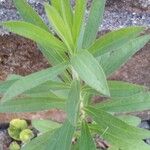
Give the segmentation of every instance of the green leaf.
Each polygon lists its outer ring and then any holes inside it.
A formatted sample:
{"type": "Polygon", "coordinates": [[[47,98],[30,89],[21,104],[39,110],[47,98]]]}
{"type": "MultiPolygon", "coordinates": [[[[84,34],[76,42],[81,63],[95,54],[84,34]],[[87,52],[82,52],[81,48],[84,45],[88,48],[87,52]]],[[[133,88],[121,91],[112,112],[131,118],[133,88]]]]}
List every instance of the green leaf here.
{"type": "MultiPolygon", "coordinates": [[[[47,31],[49,31],[48,27],[47,27],[39,16],[32,8],[25,0],[14,0],[14,3],[20,14],[24,20],[35,25],[40,27],[46,30],[47,31]]],[[[53,51],[55,52],[52,52],[53,50],[50,51],[51,48],[43,46],[42,44],[42,46],[38,45],[38,46],[40,49],[40,50],[47,59],[48,60],[50,64],[56,64],[61,63],[63,59],[60,56],[63,54],[58,54],[60,53],[53,51]],[[53,58],[52,55],[56,55],[57,59],[53,58]]],[[[68,76],[66,75],[65,75],[63,76],[68,76]]]]}
{"type": "Polygon", "coordinates": [[[59,98],[41,97],[29,97],[25,98],[22,98],[14,99],[11,101],[7,101],[1,104],[0,105],[0,112],[2,113],[6,112],[9,113],[28,112],[32,112],[43,111],[55,108],[64,110],[65,106],[65,101],[59,98]]]}
{"type": "MultiPolygon", "coordinates": [[[[25,92],[25,94],[36,93],[34,94],[41,92],[41,93],[44,92],[50,92],[50,90],[66,90],[70,88],[69,85],[62,82],[54,81],[49,81],[40,85],[25,92]]],[[[5,81],[0,82],[0,94],[4,94],[8,89],[10,87],[17,81],[22,78],[24,77],[18,76],[15,75],[11,76],[5,81]]]]}
{"type": "Polygon", "coordinates": [[[61,41],[56,38],[50,33],[41,28],[30,23],[25,22],[21,21],[7,21],[9,22],[5,22],[1,24],[10,31],[22,36],[23,36],[32,40],[36,42],[42,47],[42,51],[46,57],[46,58],[50,59],[52,64],[58,64],[64,61],[65,60],[64,51],[66,51],[66,47],[61,41]]]}
{"type": "Polygon", "coordinates": [[[74,9],[73,24],[73,28],[72,30],[74,42],[77,44],[79,36],[80,36],[81,29],[84,24],[84,19],[86,7],[86,0],[76,0],[75,11],[74,9]]]}
{"type": "Polygon", "coordinates": [[[79,109],[80,103],[80,85],[79,81],[76,80],[72,82],[70,91],[69,92],[68,99],[66,103],[67,103],[66,106],[66,110],[68,119],[73,126],[76,126],[77,122],[79,109]]]}
{"type": "Polygon", "coordinates": [[[150,106],[150,92],[142,92],[131,96],[125,97],[116,98],[106,101],[105,101],[101,103],[96,105],[97,108],[100,108],[106,111],[113,112],[118,112],[116,113],[123,112],[131,112],[140,111],[149,110],[150,106]]]}
{"type": "Polygon", "coordinates": [[[4,94],[8,89],[8,88],[14,84],[17,80],[21,79],[22,76],[13,74],[10,74],[10,76],[9,74],[6,80],[7,81],[0,81],[0,96],[4,94]]]}
{"type": "Polygon", "coordinates": [[[22,150],[47,150],[48,145],[50,140],[51,140],[53,135],[54,135],[55,131],[54,129],[54,131],[50,131],[42,134],[43,135],[40,135],[32,140],[28,143],[24,145],[21,149],[22,150]]]}
{"type": "Polygon", "coordinates": [[[50,120],[32,120],[32,126],[36,129],[42,133],[49,132],[47,131],[51,131],[60,127],[62,125],[58,123],[50,120]]]}
{"type": "Polygon", "coordinates": [[[117,118],[132,126],[138,127],[137,126],[141,123],[141,119],[139,117],[128,115],[120,115],[115,117],[117,117],[117,118]]]}
{"type": "Polygon", "coordinates": [[[16,80],[21,79],[22,76],[20,75],[15,74],[12,74],[8,75],[8,76],[6,80],[10,80],[8,81],[12,80],[16,80]]]}
{"type": "Polygon", "coordinates": [[[50,150],[55,150],[53,149],[60,150],[58,149],[65,150],[70,150],[72,142],[73,135],[75,130],[75,127],[71,125],[69,121],[66,121],[63,126],[62,126],[60,130],[59,129],[53,137],[53,141],[52,139],[51,143],[49,143],[49,147],[47,148],[51,147],[50,150]]]}
{"type": "Polygon", "coordinates": [[[55,66],[54,67],[43,70],[32,74],[22,78],[19,80],[15,82],[16,83],[12,85],[7,91],[4,95],[1,101],[4,102],[10,100],[15,97],[25,92],[26,91],[38,86],[39,85],[46,82],[51,80],[55,78],[58,75],[64,71],[67,67],[67,65],[66,64],[63,64],[55,66]]]}
{"type": "Polygon", "coordinates": [[[86,107],[85,110],[93,119],[97,124],[95,130],[99,131],[102,137],[115,146],[119,147],[119,148],[124,150],[126,149],[130,150],[134,149],[141,150],[141,149],[148,150],[148,148],[150,148],[147,144],[144,143],[143,139],[150,137],[150,132],[146,130],[138,128],[131,126],[120,120],[110,114],[105,112],[105,111],[91,107],[86,107]]]}
{"type": "Polygon", "coordinates": [[[71,31],[73,23],[73,14],[70,2],[70,0],[60,0],[61,6],[62,10],[61,8],[62,11],[61,12],[63,19],[65,23],[66,24],[70,27],[70,31],[71,31]]]}
{"type": "Polygon", "coordinates": [[[112,145],[106,150],[120,150],[120,148],[116,147],[113,145],[112,147],[112,145]]]}
{"type": "Polygon", "coordinates": [[[40,85],[25,92],[25,94],[30,94],[30,93],[34,94],[35,92],[35,94],[41,92],[41,93],[44,92],[49,92],[55,90],[53,91],[65,90],[69,90],[70,86],[69,88],[69,85],[65,84],[62,82],[50,81],[48,81],[42,84],[40,84],[40,85]]]}
{"type": "Polygon", "coordinates": [[[58,12],[61,13],[61,5],[60,0],[51,0],[51,3],[54,8],[57,9],[58,12]]]}
{"type": "Polygon", "coordinates": [[[72,150],[79,150],[79,146],[78,141],[76,144],[72,144],[71,149],[72,150]]]}
{"type": "Polygon", "coordinates": [[[13,2],[15,5],[15,6],[19,12],[19,13],[24,20],[35,25],[40,27],[48,31],[49,31],[48,27],[46,25],[39,16],[26,1],[27,0],[13,0],[13,2]]]}
{"type": "Polygon", "coordinates": [[[5,93],[11,85],[15,83],[17,80],[17,79],[13,80],[0,82],[0,95],[5,93]]]}
{"type": "Polygon", "coordinates": [[[84,121],[82,122],[81,135],[79,145],[79,150],[96,150],[96,147],[93,139],[91,135],[90,131],[86,122],[84,121]]]}
{"type": "Polygon", "coordinates": [[[56,32],[59,36],[64,42],[70,51],[73,50],[74,46],[71,32],[69,29],[69,26],[67,24],[66,25],[64,21],[56,9],[48,4],[45,4],[45,10],[50,23],[51,23],[54,28],[56,32]]]}
{"type": "Polygon", "coordinates": [[[96,38],[99,27],[99,24],[101,24],[103,20],[103,14],[105,6],[105,4],[106,0],[94,0],[92,4],[90,13],[89,18],[87,22],[86,28],[85,29],[83,43],[83,48],[87,48],[93,43],[96,38]]]}
{"type": "Polygon", "coordinates": [[[116,81],[110,80],[109,79],[108,84],[110,90],[111,96],[112,98],[119,97],[125,97],[140,93],[141,92],[148,90],[146,87],[134,84],[121,81],[116,81]]]}
{"type": "Polygon", "coordinates": [[[74,56],[71,60],[71,63],[73,67],[79,75],[82,80],[83,80],[90,86],[99,92],[107,96],[110,96],[109,91],[105,75],[102,68],[101,67],[96,60],[87,50],[84,50],[74,56]]]}
{"type": "Polygon", "coordinates": [[[103,110],[99,109],[98,109],[90,106],[86,108],[85,107],[85,111],[91,116],[92,116],[93,120],[96,122],[99,127],[104,129],[108,128],[107,131],[110,132],[114,133],[114,136],[118,134],[121,136],[126,138],[127,137],[134,139],[142,139],[140,140],[147,138],[149,138],[150,136],[150,131],[143,129],[134,127],[129,125],[112,115],[108,113],[103,110]],[[116,132],[117,130],[117,134],[116,132]]]}
{"type": "Polygon", "coordinates": [[[108,33],[96,40],[94,44],[88,49],[93,55],[97,57],[108,52],[111,52],[120,48],[125,44],[140,34],[144,29],[143,27],[128,27],[126,28],[120,29],[116,31],[113,31],[108,33]]]}
{"type": "Polygon", "coordinates": [[[57,96],[64,99],[67,99],[68,97],[69,90],[52,90],[51,92],[55,94],[57,96]]]}
{"type": "MultiPolygon", "coordinates": [[[[147,88],[143,86],[134,84],[121,81],[109,80],[108,81],[108,86],[110,91],[111,99],[120,98],[130,97],[130,96],[140,93],[140,92],[144,92],[148,91],[148,88],[147,88]]],[[[92,95],[94,96],[99,95],[99,93],[90,87],[86,85],[85,85],[82,90],[82,94],[84,91],[84,93],[90,95],[88,96],[92,95]]]]}
{"type": "Polygon", "coordinates": [[[106,75],[109,76],[115,71],[119,68],[122,67],[120,66],[127,62],[127,60],[143,47],[150,39],[150,36],[148,35],[143,35],[145,36],[141,36],[132,40],[126,44],[122,46],[119,50],[114,51],[110,53],[105,53],[107,54],[102,55],[99,57],[97,57],[97,59],[100,63],[102,65],[102,69],[103,68],[106,75]]]}
{"type": "Polygon", "coordinates": [[[46,149],[51,150],[70,150],[71,147],[72,137],[74,133],[75,128],[67,121],[66,121],[61,128],[60,128],[56,130],[51,134],[49,136],[49,132],[45,133],[42,135],[34,139],[23,147],[22,150],[48,150],[46,149]]]}

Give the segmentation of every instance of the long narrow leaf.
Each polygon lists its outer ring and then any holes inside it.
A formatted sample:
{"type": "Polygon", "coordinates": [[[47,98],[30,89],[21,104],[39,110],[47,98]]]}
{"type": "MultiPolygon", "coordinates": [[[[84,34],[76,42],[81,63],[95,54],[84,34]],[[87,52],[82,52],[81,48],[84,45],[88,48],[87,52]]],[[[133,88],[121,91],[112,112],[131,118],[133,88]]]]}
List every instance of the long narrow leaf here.
{"type": "Polygon", "coordinates": [[[82,122],[81,135],[79,145],[79,150],[96,150],[96,145],[95,147],[94,141],[91,135],[90,131],[86,122],[84,121],[82,122]]]}
{"type": "MultiPolygon", "coordinates": [[[[129,83],[121,81],[109,80],[108,81],[108,85],[110,93],[111,98],[113,99],[118,98],[116,99],[120,98],[124,98],[129,97],[135,95],[139,93],[148,91],[148,88],[147,88],[143,86],[129,83]]],[[[99,95],[99,93],[95,90],[88,86],[83,86],[85,87],[81,90],[84,91],[86,94],[91,95],[99,95]]]]}
{"type": "Polygon", "coordinates": [[[61,5],[60,0],[50,0],[51,3],[54,8],[61,14],[61,5]]]}
{"type": "Polygon", "coordinates": [[[40,119],[42,120],[32,120],[32,126],[39,131],[43,133],[46,132],[51,131],[60,127],[61,127],[61,124],[58,123],[50,120],[44,120],[40,119]]]}
{"type": "Polygon", "coordinates": [[[66,51],[66,47],[61,41],[56,38],[50,33],[41,28],[30,23],[25,22],[21,21],[10,21],[8,22],[4,22],[3,25],[6,28],[10,31],[25,37],[30,39],[36,42],[43,48],[42,51],[42,52],[44,51],[45,56],[48,55],[47,57],[50,57],[51,59],[52,64],[58,64],[64,61],[65,60],[64,51],[66,51]]]}
{"type": "Polygon", "coordinates": [[[141,121],[142,120],[138,117],[129,115],[120,115],[115,117],[117,117],[117,118],[132,126],[138,127],[136,126],[140,125],[141,121]]]}
{"type": "Polygon", "coordinates": [[[148,89],[146,87],[138,85],[125,82],[121,81],[116,81],[110,80],[109,79],[108,84],[110,90],[111,96],[112,98],[119,97],[126,97],[134,95],[144,91],[147,91],[148,89]]]}
{"type": "Polygon", "coordinates": [[[146,130],[134,127],[129,125],[113,116],[100,109],[96,109],[92,107],[88,107],[84,110],[90,115],[91,115],[94,120],[97,124],[97,131],[99,131],[101,133],[102,137],[115,146],[119,147],[119,148],[124,150],[127,149],[131,150],[135,148],[135,149],[140,150],[142,149],[147,150],[150,148],[146,143],[145,145],[143,139],[150,137],[150,132],[146,130]],[[129,145],[130,143],[130,147],[129,145]]]}
{"type": "Polygon", "coordinates": [[[72,56],[71,63],[73,67],[79,75],[82,80],[83,80],[90,86],[99,92],[105,95],[110,96],[109,91],[105,75],[102,68],[101,67],[96,60],[87,50],[83,50],[83,51],[79,53],[73,57],[72,56]]]}
{"type": "Polygon", "coordinates": [[[73,13],[72,8],[70,2],[70,0],[60,0],[61,6],[61,12],[63,19],[66,25],[67,23],[70,28],[70,32],[71,31],[73,23],[73,13]]]}
{"type": "Polygon", "coordinates": [[[104,69],[105,74],[108,76],[110,75],[119,68],[122,67],[120,66],[127,62],[127,60],[143,47],[150,39],[150,36],[149,35],[145,35],[140,37],[133,39],[135,40],[132,40],[126,44],[124,45],[118,50],[108,53],[105,54],[100,56],[101,57],[97,57],[97,61],[98,59],[100,63],[101,64],[103,69],[104,69]]]}
{"type": "Polygon", "coordinates": [[[49,130],[51,131],[44,133],[41,135],[40,135],[32,140],[28,143],[23,146],[21,150],[47,150],[48,149],[48,145],[49,141],[53,138],[51,137],[56,133],[54,132],[58,130],[52,130],[54,131],[49,130]]]}
{"type": "Polygon", "coordinates": [[[14,3],[16,8],[18,9],[19,13],[24,20],[35,25],[40,27],[48,31],[49,31],[48,27],[46,25],[39,16],[36,12],[36,10],[35,12],[29,4],[28,4],[26,0],[13,0],[13,4],[14,3]]]}
{"type": "Polygon", "coordinates": [[[110,32],[107,34],[101,37],[97,40],[95,42],[89,49],[89,50],[93,55],[97,57],[105,53],[115,51],[113,50],[118,50],[120,48],[125,44],[140,34],[144,29],[145,28],[139,27],[129,27],[121,29],[120,29],[116,31],[110,32]]]}
{"type": "Polygon", "coordinates": [[[131,112],[140,111],[149,110],[150,106],[150,92],[143,92],[141,93],[127,97],[121,98],[116,98],[100,103],[102,104],[97,104],[96,107],[111,112],[118,112],[116,113],[123,112],[131,112]]]}
{"type": "Polygon", "coordinates": [[[56,32],[64,42],[68,48],[69,50],[73,50],[73,44],[74,46],[71,32],[69,29],[69,26],[66,24],[65,23],[60,15],[55,8],[49,5],[50,4],[45,4],[45,8],[47,16],[50,22],[54,28],[56,32]]]}
{"type": "Polygon", "coordinates": [[[148,131],[144,129],[134,127],[127,124],[121,120],[110,114],[100,109],[97,109],[93,107],[89,106],[90,107],[85,108],[85,111],[90,115],[91,115],[94,120],[98,125],[99,126],[103,128],[104,127],[108,128],[108,132],[115,132],[118,134],[118,133],[121,134],[121,133],[123,134],[119,136],[123,136],[127,137],[125,136],[135,139],[141,139],[141,140],[149,137],[150,135],[150,131],[148,131]],[[117,130],[115,130],[116,128],[117,130]],[[118,131],[117,133],[116,131],[118,131]]]}
{"type": "Polygon", "coordinates": [[[40,93],[45,92],[50,92],[52,90],[56,91],[59,90],[57,91],[62,90],[69,90],[70,86],[69,88],[69,85],[67,85],[61,82],[52,81],[48,81],[44,83],[39,85],[36,87],[29,90],[24,93],[26,94],[35,93],[36,94],[42,92],[40,93]]]}
{"type": "Polygon", "coordinates": [[[50,134],[49,132],[44,133],[44,134],[34,139],[23,147],[22,150],[70,150],[71,146],[72,137],[74,133],[75,128],[67,121],[66,121],[61,128],[59,128],[50,134]]]}
{"type": "Polygon", "coordinates": [[[13,80],[0,82],[0,95],[5,93],[11,85],[15,83],[17,80],[17,79],[13,80]]]}
{"type": "Polygon", "coordinates": [[[79,35],[80,37],[81,28],[84,24],[84,19],[86,7],[86,0],[76,0],[75,10],[73,18],[73,30],[72,28],[74,42],[77,43],[78,41],[79,35]]]}
{"type": "Polygon", "coordinates": [[[0,105],[0,112],[3,113],[10,113],[27,112],[32,112],[43,111],[56,108],[59,109],[60,109],[64,110],[65,106],[65,101],[58,98],[59,99],[47,97],[42,98],[36,97],[31,97],[33,98],[27,97],[29,98],[19,98],[15,100],[5,102],[1,104],[0,105]]]}
{"type": "Polygon", "coordinates": [[[73,82],[71,86],[70,93],[69,91],[68,99],[66,103],[67,103],[66,106],[66,110],[68,119],[73,126],[76,126],[77,122],[79,108],[80,100],[80,85],[79,81],[75,81],[77,80],[73,81],[73,82]]]}
{"type": "Polygon", "coordinates": [[[94,0],[92,3],[91,9],[88,21],[85,29],[83,43],[83,48],[87,48],[93,43],[96,38],[99,27],[99,26],[102,22],[103,18],[103,14],[105,6],[105,4],[106,0],[94,0]]]}
{"type": "Polygon", "coordinates": [[[62,65],[58,65],[54,67],[50,68],[34,73],[23,78],[22,78],[14,83],[8,90],[5,94],[2,99],[2,102],[10,100],[15,97],[25,92],[26,91],[38,86],[39,85],[48,81],[49,81],[54,78],[61,73],[67,68],[67,65],[65,64],[60,64],[62,65]]]}

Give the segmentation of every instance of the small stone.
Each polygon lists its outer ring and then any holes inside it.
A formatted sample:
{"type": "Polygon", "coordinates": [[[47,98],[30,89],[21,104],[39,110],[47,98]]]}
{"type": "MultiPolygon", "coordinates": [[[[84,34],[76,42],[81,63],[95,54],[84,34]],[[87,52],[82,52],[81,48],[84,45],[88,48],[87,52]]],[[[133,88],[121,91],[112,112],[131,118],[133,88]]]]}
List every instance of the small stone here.
{"type": "Polygon", "coordinates": [[[0,132],[0,150],[8,150],[8,147],[11,142],[11,139],[7,133],[7,131],[5,130],[1,131],[0,132]]]}
{"type": "Polygon", "coordinates": [[[150,125],[148,121],[142,121],[140,125],[138,126],[141,128],[147,129],[150,130],[150,125]]]}

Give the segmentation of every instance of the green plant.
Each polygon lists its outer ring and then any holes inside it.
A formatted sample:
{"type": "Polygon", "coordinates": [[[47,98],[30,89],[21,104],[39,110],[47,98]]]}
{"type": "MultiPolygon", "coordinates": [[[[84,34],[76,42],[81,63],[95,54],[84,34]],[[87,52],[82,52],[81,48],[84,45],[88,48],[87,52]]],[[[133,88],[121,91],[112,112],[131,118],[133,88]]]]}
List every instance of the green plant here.
{"type": "MultiPolygon", "coordinates": [[[[24,143],[26,143],[30,141],[34,136],[33,132],[29,129],[28,130],[28,125],[26,121],[21,119],[14,119],[11,121],[10,122],[8,130],[8,134],[11,135],[9,136],[15,140],[20,141],[24,143]]],[[[17,144],[13,143],[12,142],[12,147],[17,144]]]]}
{"type": "MultiPolygon", "coordinates": [[[[4,82],[0,83],[0,92],[3,96],[1,100],[0,112],[32,112],[46,110],[53,108],[63,109],[67,114],[67,117],[63,124],[58,125],[54,128],[53,123],[45,121],[41,124],[45,129],[42,134],[24,146],[21,150],[69,150],[73,149],[86,150],[97,150],[93,138],[94,134],[99,134],[103,139],[107,140],[110,146],[108,150],[149,150],[150,146],[144,143],[143,139],[150,137],[150,132],[143,129],[138,128],[132,125],[137,125],[138,119],[134,117],[135,123],[130,124],[131,116],[121,116],[122,113],[147,110],[150,108],[150,93],[146,87],[119,81],[105,80],[150,40],[150,35],[140,35],[144,31],[144,27],[129,27],[108,33],[98,39],[96,37],[100,23],[102,22],[105,0],[93,0],[89,16],[86,25],[84,21],[86,5],[86,0],[77,0],[73,10],[68,0],[51,0],[51,5],[48,3],[45,4],[45,10],[50,23],[57,37],[53,35],[48,27],[44,23],[34,10],[27,4],[25,0],[14,0],[14,3],[19,11],[24,21],[11,21],[2,23],[2,26],[6,28],[10,31],[35,41],[43,54],[53,67],[40,71],[24,77],[16,75],[12,75],[4,82]],[[96,104],[91,101],[94,96],[99,96],[106,99],[100,103],[96,104]],[[76,143],[72,144],[73,137],[77,139],[76,143]],[[87,121],[90,116],[92,120],[90,123],[87,121]],[[53,128],[49,128],[52,124],[53,128]]],[[[38,128],[40,128],[38,122],[38,128]]]]}
{"type": "Polygon", "coordinates": [[[20,145],[16,142],[12,142],[9,147],[9,150],[20,150],[21,149],[20,145]]]}

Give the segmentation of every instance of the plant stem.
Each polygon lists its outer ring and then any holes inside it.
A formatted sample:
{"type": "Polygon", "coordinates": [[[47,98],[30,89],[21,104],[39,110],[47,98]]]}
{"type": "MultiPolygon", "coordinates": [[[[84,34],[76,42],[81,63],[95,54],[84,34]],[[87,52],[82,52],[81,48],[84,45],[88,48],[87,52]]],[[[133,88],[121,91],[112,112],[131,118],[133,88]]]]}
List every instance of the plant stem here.
{"type": "Polygon", "coordinates": [[[78,80],[79,78],[78,74],[74,69],[72,66],[72,76],[73,80],[78,80]]]}
{"type": "Polygon", "coordinates": [[[83,99],[80,93],[80,99],[81,101],[80,106],[81,118],[81,119],[85,119],[85,111],[83,110],[84,106],[83,99]]]}

